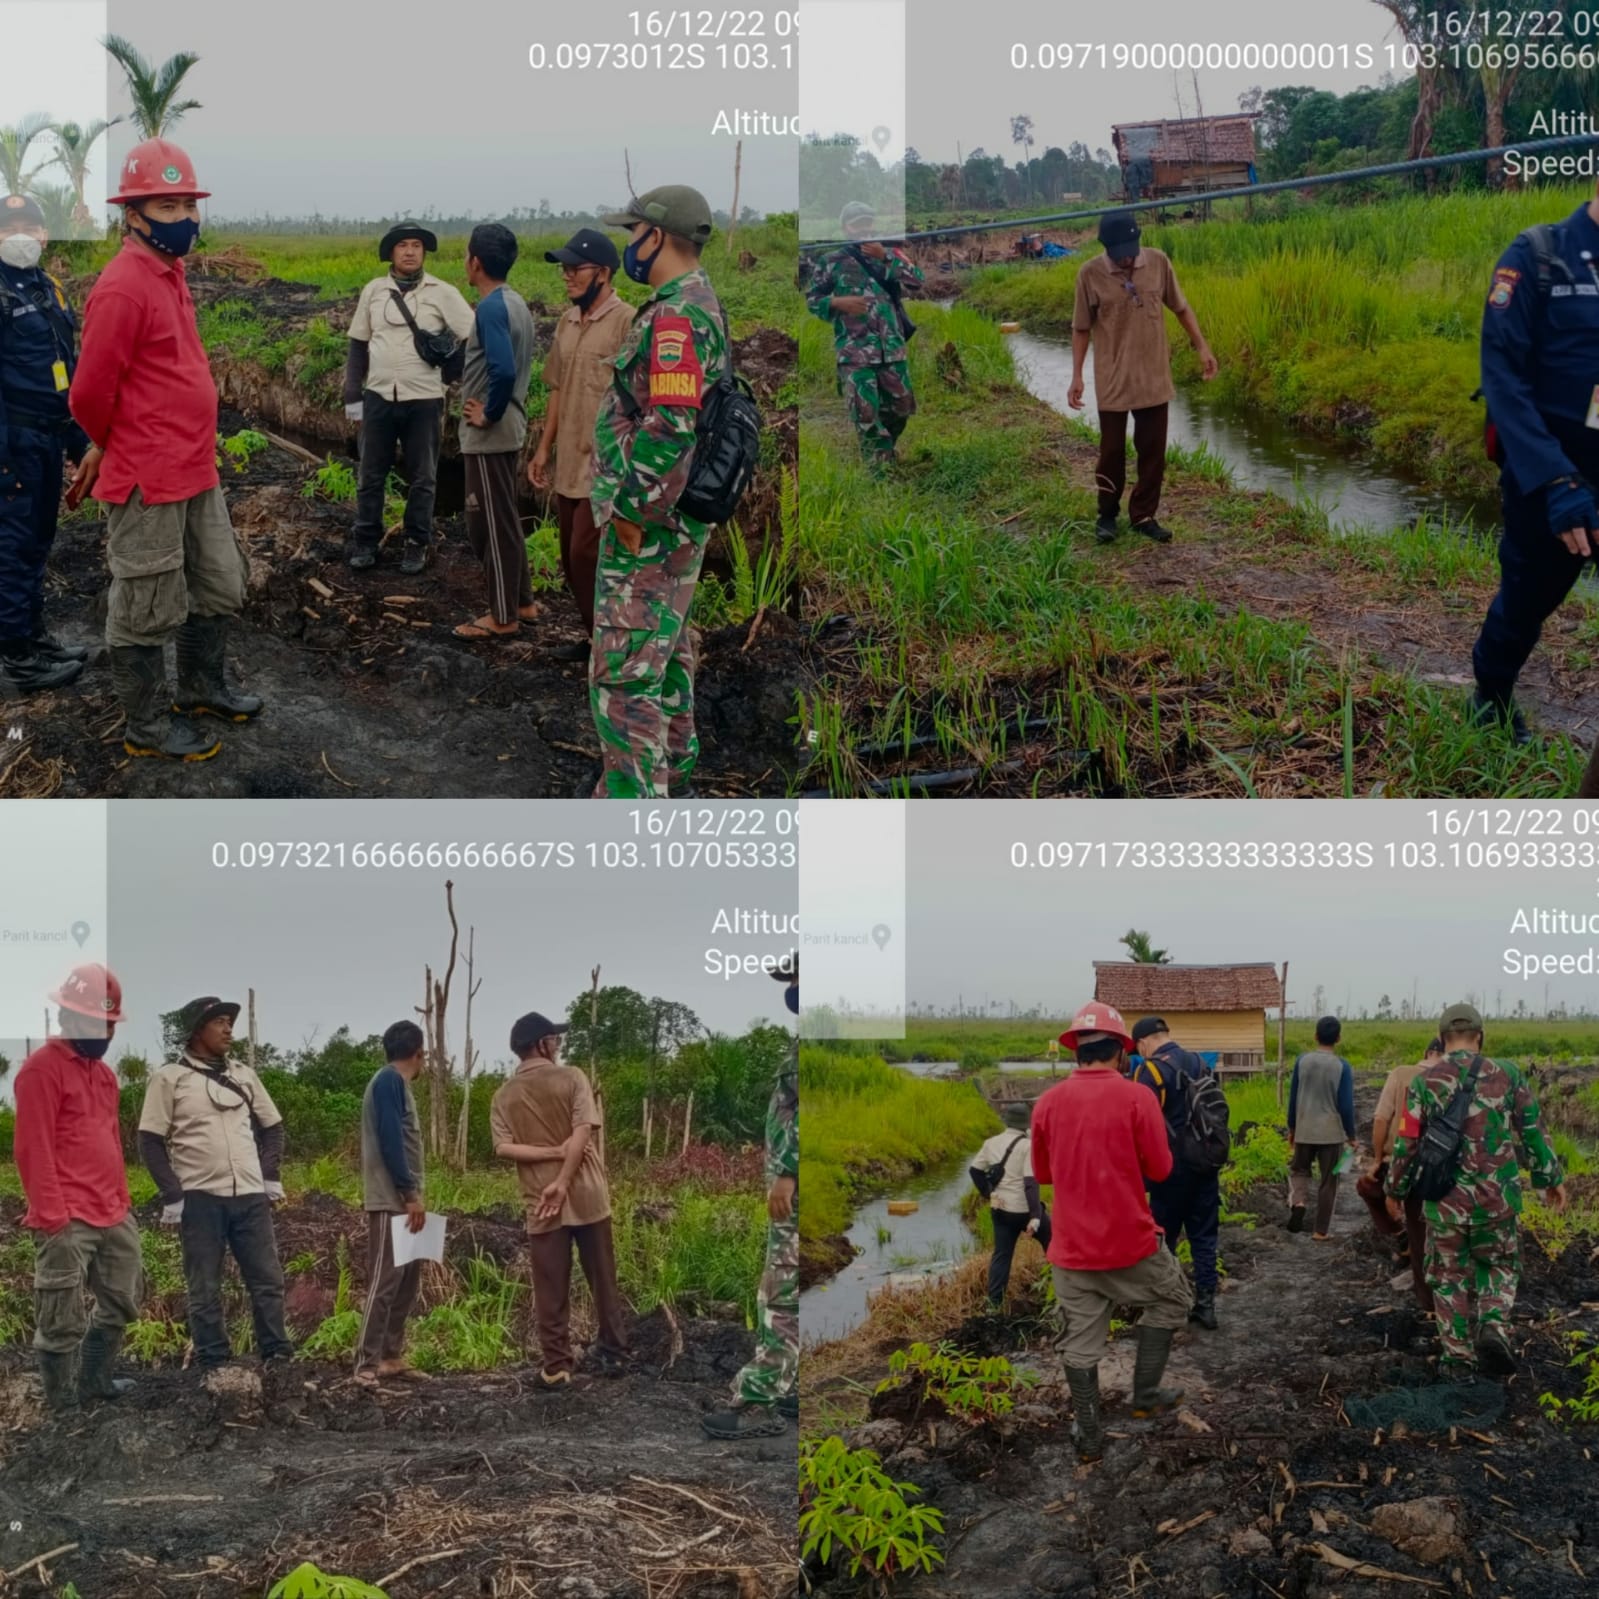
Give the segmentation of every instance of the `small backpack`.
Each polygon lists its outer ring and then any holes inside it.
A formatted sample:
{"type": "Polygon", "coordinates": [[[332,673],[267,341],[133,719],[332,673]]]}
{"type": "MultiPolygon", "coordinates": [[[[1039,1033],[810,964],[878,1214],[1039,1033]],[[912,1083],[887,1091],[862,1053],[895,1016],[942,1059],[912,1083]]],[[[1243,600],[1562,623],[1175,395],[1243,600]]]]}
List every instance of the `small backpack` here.
{"type": "Polygon", "coordinates": [[[1457,1185],[1466,1123],[1470,1113],[1475,1088],[1484,1057],[1477,1055],[1444,1110],[1428,1119],[1421,1131],[1413,1170],[1412,1191],[1424,1201],[1435,1202],[1444,1199],[1457,1185]]]}
{"type": "Polygon", "coordinates": [[[985,1200],[990,1199],[1004,1178],[1009,1159],[1017,1145],[1026,1139],[1027,1133],[1019,1133],[1006,1148],[998,1161],[984,1166],[971,1166],[969,1171],[974,1187],[985,1200]]]}
{"type": "MultiPolygon", "coordinates": [[[[722,317],[728,357],[728,373],[710,386],[703,397],[696,429],[695,448],[687,482],[673,508],[685,516],[708,525],[723,525],[730,519],[751,483],[760,457],[760,415],[749,382],[736,374],[730,328],[724,307],[722,317]]],[[[629,420],[636,420],[642,409],[617,374],[613,384],[619,405],[629,420]]]]}

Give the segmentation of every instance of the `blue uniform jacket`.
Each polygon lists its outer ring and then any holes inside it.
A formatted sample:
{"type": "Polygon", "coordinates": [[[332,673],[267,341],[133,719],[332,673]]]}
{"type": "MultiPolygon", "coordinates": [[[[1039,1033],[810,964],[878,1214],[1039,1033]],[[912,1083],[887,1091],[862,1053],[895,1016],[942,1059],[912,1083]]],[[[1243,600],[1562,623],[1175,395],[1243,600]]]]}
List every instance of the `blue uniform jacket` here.
{"type": "Polygon", "coordinates": [[[1200,1056],[1173,1042],[1161,1047],[1153,1057],[1139,1059],[1131,1073],[1131,1080],[1144,1085],[1157,1094],[1167,1126],[1169,1140],[1174,1140],[1183,1129],[1186,1119],[1186,1095],[1169,1091],[1174,1079],[1179,1075],[1191,1078],[1208,1076],[1208,1069],[1200,1056]]]}
{"type": "Polygon", "coordinates": [[[10,430],[42,422],[59,428],[63,450],[76,460],[89,443],[69,413],[67,389],[58,389],[52,367],[58,359],[65,365],[69,382],[76,366],[76,319],[59,284],[40,268],[19,269],[0,263],[0,396],[0,472],[10,465],[10,430]]]}
{"type": "MultiPolygon", "coordinates": [[[[1556,254],[1569,270],[1569,279],[1556,263],[1549,298],[1540,297],[1536,259],[1530,244],[1519,238],[1503,254],[1496,267],[1484,311],[1481,336],[1482,387],[1504,451],[1505,467],[1517,492],[1529,496],[1554,480],[1579,474],[1562,441],[1583,438],[1585,420],[1599,382],[1599,229],[1584,204],[1555,229],[1556,254]]],[[[1599,432],[1589,432],[1589,440],[1599,446],[1599,432]]]]}

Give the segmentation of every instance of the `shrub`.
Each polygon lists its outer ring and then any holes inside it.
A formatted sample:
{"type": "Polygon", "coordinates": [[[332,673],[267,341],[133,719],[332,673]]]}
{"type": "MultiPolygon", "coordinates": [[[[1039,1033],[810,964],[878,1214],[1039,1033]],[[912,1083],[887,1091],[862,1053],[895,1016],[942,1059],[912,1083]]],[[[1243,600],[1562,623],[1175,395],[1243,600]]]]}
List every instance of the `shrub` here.
{"type": "Polygon", "coordinates": [[[800,1511],[801,1559],[818,1556],[825,1565],[837,1556],[847,1556],[852,1578],[865,1573],[884,1581],[905,1572],[932,1572],[944,1558],[927,1540],[943,1532],[942,1513],[932,1506],[909,1504],[923,1492],[914,1483],[894,1481],[882,1471],[879,1457],[871,1450],[851,1450],[836,1436],[802,1445],[800,1457],[800,1511]]]}

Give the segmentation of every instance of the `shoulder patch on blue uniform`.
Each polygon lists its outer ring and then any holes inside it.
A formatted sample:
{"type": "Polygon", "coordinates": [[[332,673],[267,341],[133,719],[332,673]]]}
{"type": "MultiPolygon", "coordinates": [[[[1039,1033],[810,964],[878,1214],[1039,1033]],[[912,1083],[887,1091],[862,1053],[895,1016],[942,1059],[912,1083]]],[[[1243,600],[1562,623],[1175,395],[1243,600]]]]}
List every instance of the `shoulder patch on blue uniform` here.
{"type": "Polygon", "coordinates": [[[1495,270],[1488,300],[1489,305],[1497,310],[1503,310],[1511,304],[1516,287],[1521,275],[1519,271],[1510,268],[1500,267],[1495,270]]]}

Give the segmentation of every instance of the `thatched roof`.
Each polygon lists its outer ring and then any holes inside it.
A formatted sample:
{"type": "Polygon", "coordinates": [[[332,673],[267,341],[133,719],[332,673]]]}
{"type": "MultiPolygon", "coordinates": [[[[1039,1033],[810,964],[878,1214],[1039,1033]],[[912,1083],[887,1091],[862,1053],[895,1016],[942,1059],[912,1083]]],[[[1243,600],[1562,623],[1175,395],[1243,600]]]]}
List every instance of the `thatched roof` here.
{"type": "Polygon", "coordinates": [[[1222,116],[1114,125],[1113,140],[1119,160],[1125,162],[1130,151],[1163,163],[1194,164],[1250,164],[1256,160],[1252,115],[1236,114],[1222,116]]]}
{"type": "Polygon", "coordinates": [[[1276,968],[1267,962],[1236,965],[1164,965],[1107,961],[1095,963],[1095,999],[1119,1009],[1124,1017],[1163,1010],[1193,1012],[1233,1012],[1277,1008],[1281,1002],[1281,987],[1276,968]]]}

